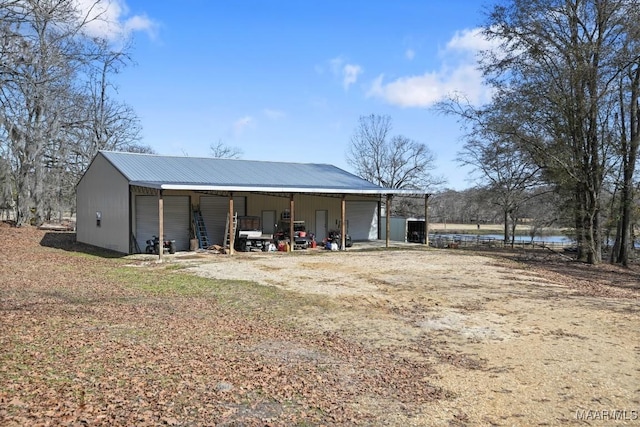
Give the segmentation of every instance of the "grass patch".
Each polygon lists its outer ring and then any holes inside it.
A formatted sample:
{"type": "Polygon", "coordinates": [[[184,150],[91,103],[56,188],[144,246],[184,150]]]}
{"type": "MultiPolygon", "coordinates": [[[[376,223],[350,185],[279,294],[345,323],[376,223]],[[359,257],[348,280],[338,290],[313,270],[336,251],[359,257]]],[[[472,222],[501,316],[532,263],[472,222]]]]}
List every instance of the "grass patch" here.
{"type": "Polygon", "coordinates": [[[250,281],[208,278],[197,276],[180,266],[166,265],[143,267],[120,266],[107,270],[108,278],[126,288],[169,301],[174,297],[181,298],[208,298],[213,299],[218,310],[224,311],[232,310],[235,314],[249,318],[270,318],[282,327],[295,328],[299,326],[296,319],[300,316],[320,316],[338,308],[341,304],[323,296],[296,292],[250,281]]]}
{"type": "Polygon", "coordinates": [[[288,291],[272,286],[262,285],[252,281],[204,278],[190,273],[182,266],[167,265],[159,268],[154,267],[148,268],[129,267],[125,266],[109,269],[106,273],[109,279],[119,283],[126,288],[137,290],[149,295],[161,297],[197,297],[212,298],[216,300],[216,304],[222,308],[231,308],[242,313],[270,313],[278,316],[287,315],[303,306],[327,303],[319,297],[288,291]]]}
{"type": "Polygon", "coordinates": [[[110,279],[114,280],[130,288],[157,295],[202,296],[218,296],[226,289],[232,287],[246,285],[253,282],[237,280],[218,280],[199,277],[180,271],[184,268],[180,266],[164,266],[160,268],[135,268],[123,266],[111,269],[108,273],[110,279]]]}

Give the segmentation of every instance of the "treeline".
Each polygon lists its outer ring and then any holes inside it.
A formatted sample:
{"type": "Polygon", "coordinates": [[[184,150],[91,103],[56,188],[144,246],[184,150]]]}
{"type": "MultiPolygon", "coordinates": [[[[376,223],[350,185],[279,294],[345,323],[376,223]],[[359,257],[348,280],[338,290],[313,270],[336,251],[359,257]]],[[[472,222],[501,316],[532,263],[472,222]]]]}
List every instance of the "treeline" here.
{"type": "MultiPolygon", "coordinates": [[[[448,188],[430,195],[428,203],[429,209],[429,222],[435,223],[482,224],[506,224],[505,237],[505,242],[510,242],[515,233],[515,229],[518,225],[526,223],[533,233],[538,233],[545,229],[572,228],[571,217],[564,208],[558,195],[552,191],[550,187],[529,192],[529,198],[514,209],[501,204],[500,197],[489,189],[480,187],[457,191],[448,188]],[[509,209],[507,214],[505,223],[505,208],[509,209]]],[[[408,218],[424,218],[424,201],[420,198],[395,198],[392,207],[393,215],[408,218]]]]}
{"type": "Polygon", "coordinates": [[[484,39],[492,46],[483,52],[479,66],[493,91],[492,101],[481,107],[472,106],[462,99],[453,99],[441,105],[442,110],[458,116],[469,132],[460,160],[476,169],[479,185],[500,198],[505,219],[525,202],[531,193],[549,187],[558,197],[559,204],[570,218],[578,248],[578,259],[597,264],[602,258],[605,235],[611,224],[615,223],[614,241],[610,261],[627,264],[633,245],[633,226],[637,212],[636,163],[640,141],[640,0],[509,0],[490,8],[483,30],[484,39]]]}
{"type": "MultiPolygon", "coordinates": [[[[459,191],[446,188],[429,196],[429,223],[458,224],[500,224],[505,226],[504,235],[505,244],[511,244],[514,240],[519,226],[526,225],[528,235],[539,236],[548,231],[566,230],[570,238],[573,233],[574,225],[570,202],[556,191],[554,186],[548,185],[520,193],[520,204],[504,204],[504,198],[497,192],[487,187],[480,186],[459,191]]],[[[619,197],[616,193],[616,185],[607,186],[602,196],[603,207],[601,214],[603,248],[610,253],[615,243],[618,224],[619,197]]],[[[406,218],[424,218],[424,200],[420,198],[395,198],[392,207],[393,215],[406,218]]],[[[640,205],[637,200],[632,216],[632,241],[640,238],[640,205]]]]}
{"type": "Polygon", "coordinates": [[[121,39],[115,41],[96,35],[94,29],[103,24],[98,1],[86,3],[73,0],[0,0],[0,209],[10,208],[15,212],[18,225],[29,222],[38,224],[55,214],[72,211],[75,204],[75,185],[97,151],[102,149],[141,152],[152,152],[149,147],[139,144],[140,126],[138,118],[128,105],[115,99],[115,91],[111,78],[129,63],[127,43],[121,39]],[[80,4],[90,5],[88,10],[79,9],[80,4]]]}

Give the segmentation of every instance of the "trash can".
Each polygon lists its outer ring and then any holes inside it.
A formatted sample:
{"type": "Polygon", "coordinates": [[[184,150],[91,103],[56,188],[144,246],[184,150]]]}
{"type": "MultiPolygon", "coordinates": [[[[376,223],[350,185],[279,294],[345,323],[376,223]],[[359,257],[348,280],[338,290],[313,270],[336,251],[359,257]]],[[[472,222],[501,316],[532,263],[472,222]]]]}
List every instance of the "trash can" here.
{"type": "Polygon", "coordinates": [[[198,239],[197,239],[193,238],[195,239],[190,239],[190,251],[195,251],[199,248],[199,244],[198,239]]]}

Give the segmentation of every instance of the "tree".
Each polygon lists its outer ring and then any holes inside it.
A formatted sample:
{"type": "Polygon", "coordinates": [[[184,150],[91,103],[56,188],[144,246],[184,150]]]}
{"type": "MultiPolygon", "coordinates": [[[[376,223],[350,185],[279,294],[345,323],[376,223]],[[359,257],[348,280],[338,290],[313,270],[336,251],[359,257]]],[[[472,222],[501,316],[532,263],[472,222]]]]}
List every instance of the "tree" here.
{"type": "Polygon", "coordinates": [[[210,145],[210,150],[212,157],[216,158],[239,159],[242,157],[243,152],[240,148],[227,145],[220,140],[218,142],[210,145]]]}
{"type": "Polygon", "coordinates": [[[0,96],[0,123],[6,130],[6,145],[12,170],[12,177],[15,184],[17,203],[17,224],[29,220],[34,209],[36,223],[42,222],[45,174],[45,154],[60,140],[63,113],[68,106],[69,94],[73,88],[72,76],[83,60],[81,44],[77,37],[81,20],[72,2],[63,0],[28,0],[19,2],[4,2],[1,12],[3,16],[12,18],[3,29],[4,37],[7,43],[0,96]]]}
{"type": "Polygon", "coordinates": [[[390,136],[392,125],[390,116],[371,115],[361,116],[357,127],[351,139],[347,154],[347,163],[354,168],[357,175],[369,181],[387,188],[402,189],[425,189],[442,182],[429,173],[434,169],[435,156],[427,146],[403,136],[390,136]]]}
{"type": "Polygon", "coordinates": [[[521,207],[522,216],[528,220],[529,229],[528,233],[531,239],[532,244],[536,236],[538,236],[543,229],[552,227],[560,223],[562,219],[560,216],[562,209],[563,201],[559,194],[548,186],[542,186],[532,190],[530,196],[527,200],[521,207]]]}
{"type": "Polygon", "coordinates": [[[504,228],[504,242],[514,244],[515,232],[520,209],[530,198],[534,194],[530,190],[540,185],[540,167],[533,162],[526,153],[519,151],[509,140],[505,140],[502,133],[492,132],[493,126],[482,127],[470,135],[458,157],[459,162],[465,165],[470,165],[477,174],[477,182],[480,188],[486,191],[491,201],[502,209],[504,228]]]}
{"type": "Polygon", "coordinates": [[[462,117],[476,121],[488,131],[503,134],[517,150],[526,153],[542,170],[544,178],[555,185],[556,191],[570,197],[578,250],[578,258],[590,263],[598,263],[602,260],[601,203],[604,179],[618,162],[614,141],[618,135],[614,126],[617,85],[620,76],[639,62],[637,26],[640,0],[511,0],[492,7],[483,35],[499,44],[500,48],[485,52],[480,64],[488,83],[494,87],[495,94],[490,104],[481,110],[462,108],[456,110],[462,117]],[[498,115],[501,120],[484,120],[498,115]]]}
{"type": "MultiPolygon", "coordinates": [[[[633,224],[635,192],[634,177],[640,141],[640,64],[636,58],[636,63],[628,67],[625,72],[620,74],[618,90],[619,102],[619,112],[616,116],[619,127],[618,146],[621,163],[621,179],[619,183],[620,191],[619,190],[618,220],[616,226],[616,239],[611,253],[610,260],[628,266],[629,256],[634,244],[632,230],[633,224]]],[[[630,49],[636,53],[637,49],[630,49]]]]}
{"type": "Polygon", "coordinates": [[[109,100],[107,75],[116,71],[126,55],[120,52],[111,52],[106,41],[89,37],[82,31],[90,20],[77,8],[78,2],[74,0],[0,0],[0,147],[6,156],[16,207],[18,225],[28,222],[40,223],[62,204],[72,206],[74,202],[73,191],[78,178],[99,149],[109,149],[147,152],[151,149],[138,144],[139,125],[134,113],[128,106],[109,100]]]}

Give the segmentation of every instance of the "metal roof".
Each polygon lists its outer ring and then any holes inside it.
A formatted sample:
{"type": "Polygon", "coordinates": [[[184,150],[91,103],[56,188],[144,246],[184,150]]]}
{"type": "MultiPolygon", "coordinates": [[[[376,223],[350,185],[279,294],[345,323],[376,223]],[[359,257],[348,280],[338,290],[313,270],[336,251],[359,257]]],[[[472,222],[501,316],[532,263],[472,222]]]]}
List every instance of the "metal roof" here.
{"type": "Polygon", "coordinates": [[[132,185],[169,190],[249,191],[260,192],[297,192],[320,193],[377,194],[425,194],[418,190],[403,190],[383,188],[330,164],[293,163],[211,158],[181,157],[105,151],[101,151],[98,155],[103,155],[132,185]]]}

